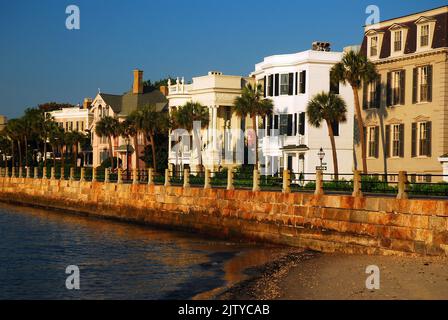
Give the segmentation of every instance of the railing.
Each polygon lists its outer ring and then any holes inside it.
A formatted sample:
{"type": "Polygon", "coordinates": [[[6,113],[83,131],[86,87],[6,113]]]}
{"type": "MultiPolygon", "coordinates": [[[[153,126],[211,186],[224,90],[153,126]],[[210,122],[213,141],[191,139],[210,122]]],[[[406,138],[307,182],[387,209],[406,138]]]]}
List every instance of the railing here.
{"type": "Polygon", "coordinates": [[[287,170],[275,175],[260,175],[259,171],[238,171],[230,170],[212,171],[208,170],[198,171],[191,171],[187,170],[174,172],[166,169],[164,175],[155,172],[151,169],[131,170],[95,168],[72,168],[67,167],[63,169],[51,167],[21,168],[8,168],[0,169],[0,177],[12,177],[32,179],[66,180],[71,181],[94,181],[107,183],[130,184],[148,184],[172,186],[236,189],[244,189],[256,191],[309,192],[317,194],[350,194],[354,196],[372,195],[395,196],[399,198],[412,197],[439,197],[448,198],[448,183],[442,181],[448,181],[448,175],[425,175],[424,181],[408,181],[410,176],[413,180],[417,174],[408,174],[404,172],[388,174],[362,174],[358,171],[351,173],[340,173],[336,179],[335,175],[318,171],[313,173],[291,172],[287,170]]]}

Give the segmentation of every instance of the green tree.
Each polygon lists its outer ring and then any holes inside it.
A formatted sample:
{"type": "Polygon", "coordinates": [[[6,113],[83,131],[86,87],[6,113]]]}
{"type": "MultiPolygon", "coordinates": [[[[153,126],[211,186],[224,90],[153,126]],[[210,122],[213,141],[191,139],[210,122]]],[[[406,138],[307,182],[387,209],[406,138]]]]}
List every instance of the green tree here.
{"type": "Polygon", "coordinates": [[[96,123],[95,130],[95,134],[99,137],[103,136],[108,137],[109,147],[109,153],[112,171],[114,168],[113,154],[112,139],[118,137],[121,132],[121,126],[119,120],[113,117],[107,116],[102,118],[96,123]]]}
{"type": "MultiPolygon", "coordinates": [[[[171,114],[170,126],[174,129],[182,129],[187,130],[191,135],[194,128],[194,122],[201,122],[201,130],[207,127],[210,120],[208,108],[204,106],[197,102],[187,102],[186,104],[173,111],[171,114]]],[[[202,157],[201,153],[202,147],[197,141],[194,144],[197,146],[198,158],[200,164],[202,165],[202,157]]]]}
{"type": "Polygon", "coordinates": [[[140,115],[138,111],[134,111],[126,117],[125,122],[124,120],[121,124],[121,135],[125,138],[131,138],[133,141],[134,146],[134,150],[136,157],[136,169],[140,171],[140,154],[138,142],[139,127],[140,115]]]}
{"type": "Polygon", "coordinates": [[[333,82],[341,82],[345,84],[348,83],[351,87],[353,92],[355,105],[355,112],[359,134],[359,140],[361,144],[363,171],[364,175],[368,173],[367,165],[366,148],[366,144],[364,130],[364,122],[362,117],[359,96],[359,90],[361,87],[363,82],[368,83],[377,79],[378,75],[375,65],[365,56],[362,53],[353,51],[347,51],[340,62],[333,66],[331,70],[331,77],[333,82]]]}
{"type": "Polygon", "coordinates": [[[23,126],[23,122],[19,119],[12,119],[7,122],[5,129],[6,134],[8,138],[11,142],[12,154],[12,164],[14,167],[17,163],[16,162],[17,159],[14,154],[14,143],[18,144],[17,145],[18,157],[18,166],[22,166],[22,152],[21,143],[23,135],[24,128],[23,126]]]}
{"type": "Polygon", "coordinates": [[[261,85],[253,86],[250,84],[243,88],[241,96],[236,98],[234,103],[233,112],[237,115],[242,118],[250,117],[252,121],[252,126],[254,131],[255,137],[255,167],[258,168],[258,162],[259,164],[258,155],[258,138],[256,121],[257,117],[264,117],[273,113],[273,101],[270,99],[264,99],[262,94],[263,90],[261,85]]]}
{"type": "Polygon", "coordinates": [[[322,92],[322,93],[315,95],[308,103],[306,112],[309,124],[317,128],[321,127],[321,123],[325,121],[328,129],[332,150],[334,172],[335,176],[335,180],[338,180],[338,166],[337,153],[333,129],[333,123],[342,123],[346,121],[347,106],[344,100],[340,96],[335,94],[322,92]]]}

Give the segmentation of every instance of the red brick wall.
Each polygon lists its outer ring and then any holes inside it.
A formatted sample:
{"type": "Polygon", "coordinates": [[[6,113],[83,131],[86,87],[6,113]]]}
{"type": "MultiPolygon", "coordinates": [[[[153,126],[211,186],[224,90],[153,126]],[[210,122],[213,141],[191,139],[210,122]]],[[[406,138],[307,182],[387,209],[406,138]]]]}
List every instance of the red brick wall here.
{"type": "Polygon", "coordinates": [[[26,204],[56,208],[106,217],[195,232],[234,239],[246,239],[302,247],[327,252],[365,253],[372,254],[413,254],[444,255],[448,253],[448,201],[424,200],[401,200],[375,197],[355,198],[350,196],[332,195],[317,196],[301,193],[283,194],[279,192],[255,192],[244,190],[235,190],[190,188],[102,183],[15,178],[0,178],[0,200],[26,204]]]}

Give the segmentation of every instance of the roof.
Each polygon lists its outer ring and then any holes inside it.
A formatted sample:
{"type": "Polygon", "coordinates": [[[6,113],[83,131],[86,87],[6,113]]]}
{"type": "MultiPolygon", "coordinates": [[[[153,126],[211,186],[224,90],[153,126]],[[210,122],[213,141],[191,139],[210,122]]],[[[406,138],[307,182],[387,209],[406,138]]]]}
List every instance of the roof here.
{"type": "Polygon", "coordinates": [[[153,91],[142,93],[144,94],[135,94],[131,91],[126,93],[122,95],[117,95],[102,93],[99,94],[105,102],[109,105],[116,114],[125,116],[136,110],[145,106],[151,105],[155,105],[158,112],[163,111],[166,109],[168,101],[164,95],[158,90],[153,90],[153,91]]]}
{"type": "MultiPolygon", "coordinates": [[[[448,47],[448,13],[444,13],[428,17],[435,20],[435,27],[432,45],[432,49],[448,47]]],[[[405,39],[404,46],[404,54],[416,53],[417,41],[417,26],[415,22],[420,19],[413,19],[399,24],[409,29],[408,30],[407,39],[405,39]]],[[[379,57],[381,59],[390,57],[391,53],[391,34],[390,25],[377,29],[372,29],[368,31],[384,32],[383,43],[379,57]]],[[[367,55],[367,35],[365,35],[362,43],[361,52],[365,55],[367,55]]],[[[397,19],[390,19],[391,22],[397,19]]]]}

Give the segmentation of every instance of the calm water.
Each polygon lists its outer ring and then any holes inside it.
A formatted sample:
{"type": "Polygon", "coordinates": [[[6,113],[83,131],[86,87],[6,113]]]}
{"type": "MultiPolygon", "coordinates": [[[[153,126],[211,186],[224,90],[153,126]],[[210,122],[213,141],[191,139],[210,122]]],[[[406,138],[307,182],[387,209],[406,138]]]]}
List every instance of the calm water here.
{"type": "Polygon", "coordinates": [[[146,227],[85,217],[38,209],[0,204],[0,299],[175,299],[208,298],[216,289],[242,279],[245,268],[266,262],[277,249],[211,240],[181,233],[162,231],[146,227]],[[77,265],[80,269],[80,290],[67,290],[65,286],[66,275],[65,270],[68,265],[77,265]]]}

